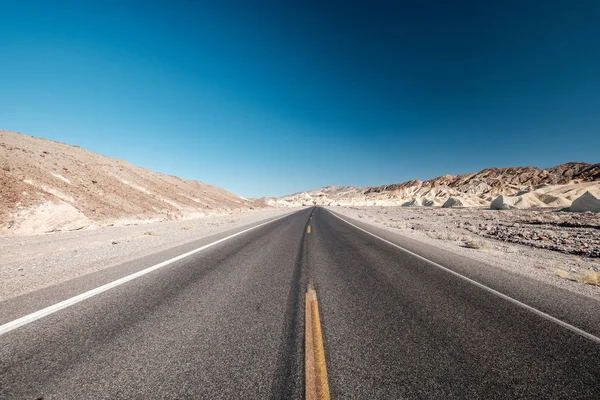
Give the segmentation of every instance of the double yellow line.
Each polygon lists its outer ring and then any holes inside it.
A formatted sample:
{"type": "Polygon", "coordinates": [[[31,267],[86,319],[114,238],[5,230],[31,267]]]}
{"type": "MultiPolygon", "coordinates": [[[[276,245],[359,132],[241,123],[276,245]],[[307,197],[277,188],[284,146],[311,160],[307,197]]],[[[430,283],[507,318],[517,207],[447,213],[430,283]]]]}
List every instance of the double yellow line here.
{"type": "Polygon", "coordinates": [[[321,328],[317,298],[315,289],[309,288],[306,294],[306,301],[305,308],[306,312],[305,333],[306,346],[305,347],[305,387],[306,393],[305,398],[308,400],[329,400],[330,397],[322,332],[321,328]]]}

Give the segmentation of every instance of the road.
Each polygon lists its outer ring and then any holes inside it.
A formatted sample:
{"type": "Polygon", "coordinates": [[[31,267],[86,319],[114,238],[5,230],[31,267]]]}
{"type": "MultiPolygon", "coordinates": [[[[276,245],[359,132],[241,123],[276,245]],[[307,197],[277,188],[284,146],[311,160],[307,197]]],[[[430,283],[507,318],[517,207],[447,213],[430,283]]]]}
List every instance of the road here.
{"type": "MultiPolygon", "coordinates": [[[[600,398],[600,344],[592,338],[600,336],[600,314],[595,300],[500,270],[354,221],[348,224],[323,208],[308,208],[238,235],[30,323],[0,335],[0,399],[166,398],[171,399],[296,399],[304,398],[304,298],[309,282],[318,294],[330,389],[334,399],[459,398],[600,398]],[[455,274],[467,277],[535,309],[529,309],[455,274]],[[363,229],[430,260],[411,254],[358,228],[363,229]],[[572,330],[572,325],[588,333],[592,339],[572,330]],[[540,313],[558,318],[559,324],[540,313]]],[[[0,303],[0,326],[18,318],[235,233],[229,232],[0,303]]]]}

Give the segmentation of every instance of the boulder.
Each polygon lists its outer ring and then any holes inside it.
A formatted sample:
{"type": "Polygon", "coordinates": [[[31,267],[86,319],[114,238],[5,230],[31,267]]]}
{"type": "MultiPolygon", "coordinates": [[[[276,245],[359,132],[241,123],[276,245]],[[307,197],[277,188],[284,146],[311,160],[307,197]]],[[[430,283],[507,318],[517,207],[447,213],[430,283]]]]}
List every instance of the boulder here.
{"type": "Polygon", "coordinates": [[[584,212],[588,211],[595,212],[600,212],[600,199],[597,198],[588,191],[587,191],[582,195],[574,200],[569,209],[572,212],[584,212]]]}

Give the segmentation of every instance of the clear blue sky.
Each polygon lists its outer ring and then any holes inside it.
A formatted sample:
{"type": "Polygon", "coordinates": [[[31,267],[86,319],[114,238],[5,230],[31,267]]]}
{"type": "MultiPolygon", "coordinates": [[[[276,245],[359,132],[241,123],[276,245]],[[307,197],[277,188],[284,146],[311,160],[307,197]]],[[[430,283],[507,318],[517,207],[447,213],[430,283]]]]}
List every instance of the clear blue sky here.
{"type": "Polygon", "coordinates": [[[276,196],[332,184],[366,186],[473,171],[493,166],[533,165],[547,167],[569,161],[600,162],[600,1],[430,1],[424,0],[352,1],[102,1],[0,0],[0,128],[74,144],[157,171],[212,183],[247,197],[276,196]]]}

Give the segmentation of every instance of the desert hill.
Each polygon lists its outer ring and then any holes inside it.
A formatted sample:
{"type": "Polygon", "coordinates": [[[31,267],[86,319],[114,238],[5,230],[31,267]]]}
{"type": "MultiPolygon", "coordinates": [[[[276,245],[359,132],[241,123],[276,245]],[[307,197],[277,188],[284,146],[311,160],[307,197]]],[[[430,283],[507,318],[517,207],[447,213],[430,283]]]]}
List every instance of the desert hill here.
{"type": "Polygon", "coordinates": [[[221,188],[197,181],[187,180],[147,170],[124,161],[103,156],[78,147],[7,131],[0,131],[0,234],[30,234],[61,230],[75,230],[97,225],[124,224],[137,222],[192,218],[208,214],[225,213],[246,210],[253,207],[253,203],[221,188]]]}
{"type": "Polygon", "coordinates": [[[460,207],[525,208],[548,207],[560,208],[569,207],[573,201],[588,192],[596,198],[600,197],[600,164],[591,164],[580,162],[570,162],[546,169],[541,169],[534,167],[489,168],[475,173],[456,175],[446,175],[424,181],[412,180],[401,183],[367,188],[330,186],[315,190],[272,199],[263,199],[264,203],[273,206],[296,206],[304,204],[355,206],[377,205],[386,206],[427,206],[460,207]]]}

